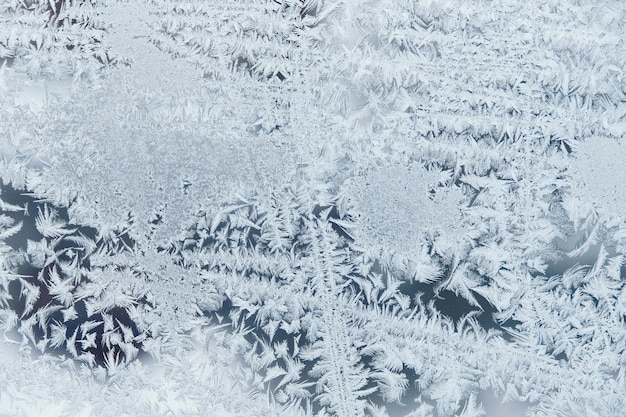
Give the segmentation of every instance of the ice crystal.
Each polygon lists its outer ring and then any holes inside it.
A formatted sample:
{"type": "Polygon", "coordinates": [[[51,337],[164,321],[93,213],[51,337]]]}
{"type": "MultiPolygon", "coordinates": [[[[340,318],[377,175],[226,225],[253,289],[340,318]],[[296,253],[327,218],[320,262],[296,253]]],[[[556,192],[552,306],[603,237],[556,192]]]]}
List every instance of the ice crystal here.
{"type": "Polygon", "coordinates": [[[584,416],[623,416],[626,387],[626,287],[624,279],[626,232],[622,200],[625,81],[623,39],[626,7],[615,1],[388,1],[264,0],[228,1],[16,0],[0,4],[0,282],[0,414],[23,416],[401,416],[584,416]]]}

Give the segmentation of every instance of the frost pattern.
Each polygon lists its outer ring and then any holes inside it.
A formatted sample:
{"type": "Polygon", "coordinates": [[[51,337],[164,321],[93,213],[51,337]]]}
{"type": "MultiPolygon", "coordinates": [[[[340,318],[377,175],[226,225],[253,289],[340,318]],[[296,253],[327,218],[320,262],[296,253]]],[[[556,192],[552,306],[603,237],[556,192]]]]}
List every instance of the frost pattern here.
{"type": "Polygon", "coordinates": [[[491,416],[490,397],[525,408],[527,416],[621,416],[625,406],[626,228],[619,198],[625,90],[623,40],[625,9],[619,2],[419,1],[398,2],[301,0],[187,1],[16,0],[0,5],[0,179],[0,323],[4,341],[0,358],[0,414],[79,416],[129,415],[308,416],[491,416]]]}
{"type": "MultiPolygon", "coordinates": [[[[586,196],[588,200],[596,204],[608,214],[618,215],[622,218],[626,217],[623,210],[624,202],[621,194],[623,178],[619,174],[622,169],[622,156],[626,150],[621,142],[609,137],[591,137],[579,144],[576,149],[576,158],[572,162],[573,169],[578,174],[577,179],[582,182],[581,194],[586,196]]],[[[623,138],[623,134],[618,137],[623,138]]]]}
{"type": "Polygon", "coordinates": [[[415,255],[415,247],[429,235],[437,234],[444,239],[449,239],[462,233],[461,226],[462,222],[460,205],[464,198],[459,191],[445,186],[449,179],[446,172],[437,171],[431,172],[417,166],[394,165],[390,167],[378,167],[367,169],[361,174],[351,178],[345,186],[346,200],[352,200],[353,210],[361,225],[360,233],[355,239],[365,242],[372,248],[379,247],[392,253],[397,257],[408,259],[415,255]]]}

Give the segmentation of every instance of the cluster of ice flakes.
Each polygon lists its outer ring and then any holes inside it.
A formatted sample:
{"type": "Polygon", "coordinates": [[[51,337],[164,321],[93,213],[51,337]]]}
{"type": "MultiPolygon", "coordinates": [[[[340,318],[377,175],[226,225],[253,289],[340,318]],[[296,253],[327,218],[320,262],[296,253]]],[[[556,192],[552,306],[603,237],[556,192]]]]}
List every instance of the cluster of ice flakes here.
{"type": "Polygon", "coordinates": [[[0,9],[0,415],[20,416],[421,417],[580,416],[620,417],[626,408],[626,218],[623,195],[626,119],[626,7],[618,1],[532,0],[373,1],[369,0],[5,0],[0,9]]]}

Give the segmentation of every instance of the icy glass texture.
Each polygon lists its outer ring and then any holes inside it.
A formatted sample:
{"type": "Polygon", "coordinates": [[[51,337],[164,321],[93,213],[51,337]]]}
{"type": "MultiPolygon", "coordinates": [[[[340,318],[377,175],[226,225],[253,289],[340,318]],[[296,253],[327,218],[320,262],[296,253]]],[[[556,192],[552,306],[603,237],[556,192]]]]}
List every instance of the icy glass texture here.
{"type": "Polygon", "coordinates": [[[626,405],[626,285],[624,267],[626,240],[623,192],[626,120],[625,34],[626,8],[620,1],[540,1],[202,0],[5,0],[0,9],[0,416],[280,416],[377,417],[622,416],[626,405]]]}

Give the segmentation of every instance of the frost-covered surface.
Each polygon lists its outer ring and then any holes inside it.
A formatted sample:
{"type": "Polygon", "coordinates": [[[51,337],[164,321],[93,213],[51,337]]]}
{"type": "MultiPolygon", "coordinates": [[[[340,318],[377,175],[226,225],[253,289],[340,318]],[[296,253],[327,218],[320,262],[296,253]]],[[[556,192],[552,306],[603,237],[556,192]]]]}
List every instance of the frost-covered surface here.
{"type": "Polygon", "coordinates": [[[374,1],[276,0],[216,1],[14,0],[0,4],[0,325],[4,337],[0,357],[0,414],[20,416],[438,416],[621,416],[626,406],[626,317],[624,173],[626,110],[626,8],[618,1],[374,1]]]}

